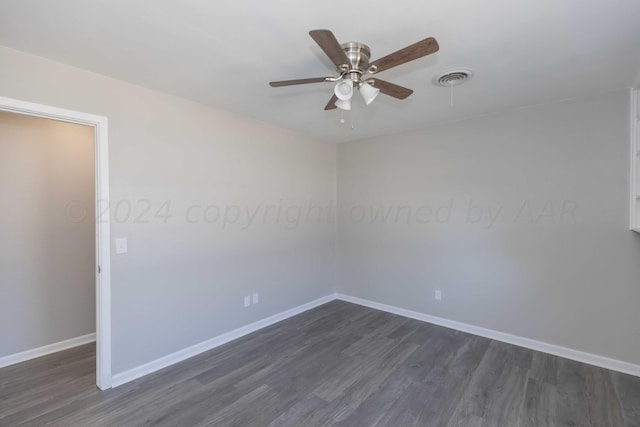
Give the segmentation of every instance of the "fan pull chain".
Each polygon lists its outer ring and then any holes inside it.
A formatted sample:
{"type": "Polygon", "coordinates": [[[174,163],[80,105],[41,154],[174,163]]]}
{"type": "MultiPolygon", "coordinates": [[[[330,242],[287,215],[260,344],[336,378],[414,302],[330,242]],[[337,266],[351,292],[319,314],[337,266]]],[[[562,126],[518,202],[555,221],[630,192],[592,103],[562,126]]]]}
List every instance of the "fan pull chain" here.
{"type": "MultiPolygon", "coordinates": [[[[340,113],[340,122],[341,124],[345,124],[346,121],[344,117],[344,110],[341,110],[340,113]]],[[[350,112],[349,117],[351,126],[350,126],[352,130],[356,128],[355,127],[353,119],[353,114],[351,113],[350,112]]]]}

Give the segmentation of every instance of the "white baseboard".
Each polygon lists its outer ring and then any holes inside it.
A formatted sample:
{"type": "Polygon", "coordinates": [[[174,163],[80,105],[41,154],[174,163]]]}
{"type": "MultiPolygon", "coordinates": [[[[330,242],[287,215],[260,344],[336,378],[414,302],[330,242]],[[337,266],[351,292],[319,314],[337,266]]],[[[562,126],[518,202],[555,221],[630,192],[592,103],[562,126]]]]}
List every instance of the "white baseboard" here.
{"type": "Polygon", "coordinates": [[[96,333],[91,333],[86,335],[62,341],[22,352],[6,356],[0,357],[0,368],[8,366],[26,361],[53,353],[68,349],[96,341],[96,333]]]}
{"type": "Polygon", "coordinates": [[[549,343],[497,331],[425,314],[393,306],[343,294],[336,294],[337,299],[356,304],[402,316],[484,337],[526,348],[573,360],[632,375],[640,377],[640,365],[630,363],[549,343]]]}
{"type": "Polygon", "coordinates": [[[640,365],[633,364],[548,343],[442,318],[360,298],[341,294],[332,294],[239,328],[126,371],[112,376],[112,387],[116,387],[197,355],[241,337],[331,301],[337,299],[445,327],[534,350],[593,365],[640,377],[640,365]]]}
{"type": "Polygon", "coordinates": [[[117,374],[112,377],[112,387],[116,387],[134,380],[212,349],[236,339],[296,315],[336,299],[335,293],[293,308],[223,334],[147,363],[121,373],[117,374]]]}

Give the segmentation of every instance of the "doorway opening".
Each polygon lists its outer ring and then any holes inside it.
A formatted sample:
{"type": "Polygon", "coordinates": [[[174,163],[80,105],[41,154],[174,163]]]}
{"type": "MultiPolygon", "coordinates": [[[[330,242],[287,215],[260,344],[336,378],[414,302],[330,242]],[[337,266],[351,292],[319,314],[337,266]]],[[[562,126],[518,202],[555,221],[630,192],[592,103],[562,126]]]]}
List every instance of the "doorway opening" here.
{"type": "MultiPolygon", "coordinates": [[[[84,206],[80,201],[68,200],[65,204],[64,213],[71,222],[81,220],[89,222],[95,242],[95,261],[92,265],[95,288],[95,330],[96,352],[96,385],[102,390],[111,388],[111,300],[110,277],[110,226],[108,164],[108,121],[105,117],[8,98],[0,97],[0,112],[5,112],[47,119],[79,125],[90,128],[89,132],[93,139],[93,197],[84,206]],[[88,214],[90,218],[83,218],[88,214]]],[[[79,344],[82,339],[91,339],[90,334],[73,339],[41,347],[0,358],[0,367],[6,366],[57,351],[79,344]]],[[[45,216],[53,216],[55,212],[48,212],[46,203],[43,207],[45,216]]],[[[2,327],[11,327],[10,323],[2,327]]],[[[51,245],[56,245],[55,240],[51,245]]]]}

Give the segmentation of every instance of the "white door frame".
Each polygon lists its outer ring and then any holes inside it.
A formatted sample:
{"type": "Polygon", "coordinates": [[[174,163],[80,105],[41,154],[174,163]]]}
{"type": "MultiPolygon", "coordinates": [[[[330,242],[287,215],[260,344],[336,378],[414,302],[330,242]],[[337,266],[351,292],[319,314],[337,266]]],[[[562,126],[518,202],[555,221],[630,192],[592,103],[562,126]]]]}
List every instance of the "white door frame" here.
{"type": "Polygon", "coordinates": [[[110,242],[108,154],[108,119],[105,117],[8,98],[0,97],[0,111],[4,111],[91,126],[94,128],[95,162],[96,252],[96,364],[96,382],[98,387],[103,390],[111,388],[112,384],[111,365],[111,297],[110,274],[110,242]]]}

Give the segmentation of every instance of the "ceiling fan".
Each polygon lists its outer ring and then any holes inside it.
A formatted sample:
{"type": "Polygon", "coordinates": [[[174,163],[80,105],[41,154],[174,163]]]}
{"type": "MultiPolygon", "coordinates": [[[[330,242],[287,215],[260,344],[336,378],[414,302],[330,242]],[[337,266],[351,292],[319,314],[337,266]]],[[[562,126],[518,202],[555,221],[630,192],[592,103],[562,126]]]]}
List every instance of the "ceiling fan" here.
{"type": "Polygon", "coordinates": [[[339,75],[335,77],[323,77],[269,82],[270,86],[276,87],[323,82],[336,82],[334,89],[334,94],[324,109],[331,110],[337,108],[351,110],[351,99],[355,87],[364,99],[366,104],[370,104],[380,92],[399,99],[404,99],[413,93],[413,90],[376,78],[369,78],[369,76],[436,52],[440,49],[437,42],[432,36],[374,61],[370,62],[371,51],[367,45],[357,42],[339,43],[331,31],[323,29],[309,31],[309,34],[334,64],[339,75]]]}

